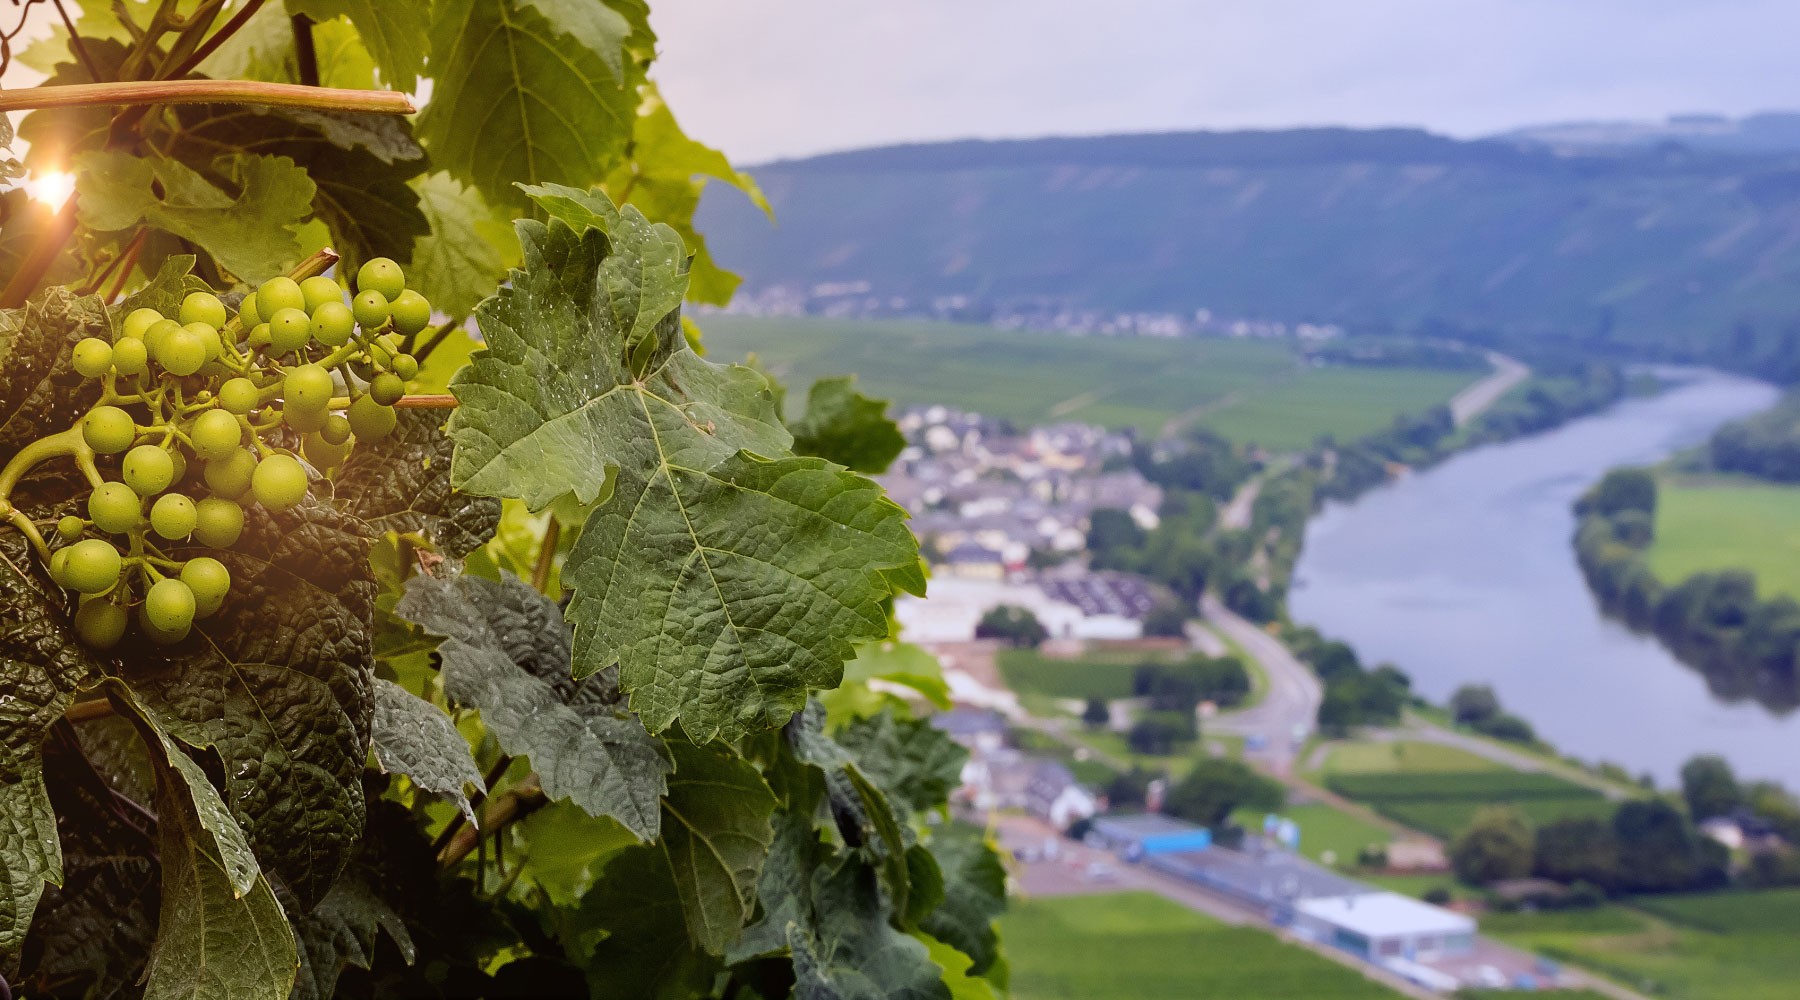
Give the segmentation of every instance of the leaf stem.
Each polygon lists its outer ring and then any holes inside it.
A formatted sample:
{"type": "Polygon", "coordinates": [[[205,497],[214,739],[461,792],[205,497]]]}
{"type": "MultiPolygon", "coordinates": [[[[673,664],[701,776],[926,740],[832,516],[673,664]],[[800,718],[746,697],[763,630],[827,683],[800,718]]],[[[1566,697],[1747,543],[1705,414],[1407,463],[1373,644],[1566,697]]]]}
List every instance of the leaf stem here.
{"type": "Polygon", "coordinates": [[[339,89],[253,81],[166,80],[45,86],[0,91],[0,111],[69,107],[192,104],[214,103],[307,108],[327,110],[406,115],[418,111],[408,96],[400,92],[339,89]]]}
{"type": "Polygon", "coordinates": [[[109,699],[103,697],[75,702],[65,711],[64,718],[73,723],[78,723],[116,715],[114,707],[109,699]]]}
{"type": "Polygon", "coordinates": [[[546,800],[536,775],[532,774],[504,794],[491,800],[483,815],[483,826],[480,830],[469,826],[460,827],[437,855],[440,871],[454,868],[484,841],[484,831],[502,830],[507,824],[540,807],[546,800]]]}
{"type": "Polygon", "coordinates": [[[393,404],[396,409],[453,409],[458,407],[459,403],[455,395],[443,394],[429,394],[427,395],[412,395],[404,396],[393,404]]]}
{"type": "Polygon", "coordinates": [[[533,576],[533,587],[541,593],[545,591],[553,568],[560,537],[560,520],[552,513],[549,518],[541,545],[533,576]]]}

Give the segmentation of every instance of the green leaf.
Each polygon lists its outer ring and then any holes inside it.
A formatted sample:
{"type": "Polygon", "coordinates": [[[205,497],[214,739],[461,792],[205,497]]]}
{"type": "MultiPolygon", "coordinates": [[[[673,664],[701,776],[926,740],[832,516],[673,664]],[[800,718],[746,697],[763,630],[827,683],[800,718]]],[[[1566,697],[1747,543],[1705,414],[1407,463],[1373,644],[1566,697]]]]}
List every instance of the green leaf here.
{"type": "Polygon", "coordinates": [[[822,777],[833,820],[844,843],[876,863],[895,907],[904,913],[910,905],[912,871],[909,862],[910,830],[904,826],[887,794],[872,781],[849,751],[824,732],[824,713],[816,700],[788,724],[785,733],[796,759],[816,770],[822,777]]]}
{"type": "Polygon", "coordinates": [[[754,766],[727,751],[694,746],[678,740],[668,744],[677,762],[664,803],[662,848],[668,859],[683,907],[688,935],[697,947],[719,955],[737,936],[754,906],[757,881],[773,835],[770,822],[777,800],[754,766]]]}
{"type": "MultiPolygon", "coordinates": [[[[855,658],[845,665],[844,684],[880,681],[915,691],[938,709],[951,708],[950,692],[940,664],[936,657],[917,645],[890,640],[860,644],[855,658]]],[[[828,691],[821,694],[828,708],[833,708],[832,699],[838,691],[828,691]]]]}
{"type": "Polygon", "coordinates": [[[396,430],[381,441],[360,443],[333,479],[333,496],[340,507],[378,530],[425,535],[447,558],[460,559],[486,543],[494,534],[502,514],[499,500],[456,492],[451,488],[450,475],[454,444],[442,429],[442,417],[429,409],[399,410],[396,430]]]}
{"type": "Polygon", "coordinates": [[[970,957],[972,974],[984,975],[1000,957],[998,936],[992,923],[1005,911],[1007,874],[1001,859],[988,844],[981,830],[961,823],[935,827],[929,848],[944,875],[944,901],[919,922],[922,929],[970,957]]]}
{"type": "Polygon", "coordinates": [[[613,817],[642,840],[654,840],[662,831],[659,804],[671,766],[659,741],[620,706],[605,674],[577,683],[570,676],[570,638],[556,605],[510,574],[498,582],[470,576],[441,580],[422,574],[411,579],[395,613],[444,638],[439,650],[446,693],[454,703],[480,709],[485,724],[508,754],[529,759],[550,799],[567,799],[593,815],[613,817]]]}
{"type": "Polygon", "coordinates": [[[378,763],[385,772],[404,774],[423,790],[449,797],[472,822],[476,819],[464,789],[469,785],[484,793],[487,788],[467,744],[447,714],[434,705],[386,679],[376,679],[372,746],[378,763]]]}
{"type": "Polygon", "coordinates": [[[521,498],[537,509],[570,494],[583,505],[600,499],[562,573],[574,593],[568,616],[576,628],[576,674],[585,675],[617,661],[634,709],[656,733],[678,721],[693,740],[731,739],[781,723],[804,703],[808,688],[835,685],[856,639],[886,637],[884,602],[896,581],[914,582],[918,545],[878,485],[820,460],[792,457],[765,380],[749,368],[714,365],[694,356],[679,328],[682,246],[673,233],[627,206],[605,232],[525,222],[518,227],[527,264],[476,313],[488,345],[451,385],[462,404],[449,423],[457,448],[452,480],[465,492],[521,498]]]}
{"type": "Polygon", "coordinates": [[[31,442],[71,427],[99,399],[99,386],[92,380],[83,380],[68,364],[72,347],[86,337],[112,338],[105,308],[98,296],[78,296],[63,287],[53,287],[33,297],[22,310],[0,310],[0,464],[31,442]]]}
{"type": "Polygon", "coordinates": [[[170,159],[140,157],[120,152],[91,151],[74,158],[81,222],[95,230],[111,232],[146,224],[191,241],[206,249],[222,266],[246,281],[259,282],[280,273],[302,256],[293,230],[311,214],[316,187],[305,171],[287,157],[236,154],[214,163],[211,168],[240,191],[234,196],[223,191],[188,166],[170,159]]]}
{"type": "Polygon", "coordinates": [[[596,874],[612,856],[624,849],[638,844],[638,838],[615,820],[595,817],[569,802],[552,802],[530,813],[514,827],[522,838],[529,863],[524,877],[537,885],[554,905],[564,907],[576,905],[594,882],[596,874]]]}
{"type": "Polygon", "coordinates": [[[438,166],[475,185],[492,204],[520,210],[528,205],[514,184],[553,180],[585,187],[602,181],[619,158],[632,134],[639,78],[634,63],[626,64],[617,46],[596,45],[596,15],[557,22],[546,17],[542,7],[560,15],[573,8],[574,0],[538,4],[511,0],[439,0],[433,6],[430,33],[433,94],[419,121],[420,134],[438,166]]]}
{"type": "Polygon", "coordinates": [[[961,769],[968,760],[968,752],[942,731],[921,720],[901,719],[890,709],[873,718],[854,721],[837,734],[837,741],[858,763],[864,772],[898,806],[909,811],[921,812],[943,807],[951,790],[959,785],[961,769]]]}
{"type": "MultiPolygon", "coordinates": [[[[10,282],[39,239],[56,224],[57,210],[32,197],[22,188],[15,187],[0,192],[0,285],[10,282]]],[[[76,280],[81,274],[81,263],[74,254],[61,254],[45,276],[43,284],[50,285],[76,280]]]]}
{"type": "Polygon", "coordinates": [[[1001,995],[996,990],[993,984],[972,971],[969,957],[954,947],[928,934],[916,933],[914,937],[926,945],[930,959],[943,971],[945,984],[953,1000],[1000,1000],[1001,995]]]}
{"type": "Polygon", "coordinates": [[[411,183],[429,225],[429,233],[416,239],[408,272],[409,283],[427,297],[438,310],[452,317],[467,316],[482,299],[498,287],[510,267],[518,264],[518,246],[508,219],[490,207],[476,190],[442,171],[417,178],[411,183]]]}
{"type": "Polygon", "coordinates": [[[905,446],[905,439],[897,427],[886,415],[887,401],[867,398],[855,390],[855,375],[816,380],[810,389],[805,415],[789,427],[794,436],[794,449],[797,453],[818,456],[858,472],[875,474],[884,472],[905,446]]]}
{"type": "Polygon", "coordinates": [[[351,966],[367,970],[373,966],[378,932],[386,930],[410,962],[414,947],[400,915],[374,890],[364,876],[345,874],[314,909],[291,917],[297,942],[299,966],[292,1000],[328,1000],[337,995],[336,984],[343,971],[351,966]]]}
{"type": "Polygon", "coordinates": [[[426,50],[419,36],[419,26],[426,22],[430,14],[430,0],[287,0],[286,6],[290,14],[304,14],[318,22],[345,15],[353,23],[382,71],[382,83],[389,88],[402,91],[413,91],[418,76],[424,69],[426,50]]]}
{"type": "Polygon", "coordinates": [[[567,942],[571,954],[587,968],[591,997],[600,1000],[682,1000],[708,992],[719,962],[686,942],[686,907],[678,894],[668,855],[654,846],[638,846],[617,853],[605,867],[599,880],[583,899],[573,924],[603,937],[593,942],[582,940],[567,942]]]}

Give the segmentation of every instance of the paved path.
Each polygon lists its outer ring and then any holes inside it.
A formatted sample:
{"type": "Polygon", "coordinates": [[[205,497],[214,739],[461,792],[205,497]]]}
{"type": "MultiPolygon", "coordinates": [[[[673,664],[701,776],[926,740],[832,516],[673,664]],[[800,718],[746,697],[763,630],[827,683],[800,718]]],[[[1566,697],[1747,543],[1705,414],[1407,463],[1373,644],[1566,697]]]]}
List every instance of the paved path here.
{"type": "Polygon", "coordinates": [[[1244,530],[1250,526],[1255,502],[1260,493],[1265,474],[1259,473],[1242,484],[1231,499],[1219,513],[1218,524],[1223,530],[1244,530]]]}
{"type": "MultiPolygon", "coordinates": [[[[1518,771],[1550,774],[1594,790],[1613,801],[1622,801],[1633,794],[1616,783],[1569,765],[1499,745],[1492,741],[1445,727],[1412,714],[1400,728],[1364,730],[1358,734],[1358,741],[1392,742],[1403,741],[1428,742],[1453,747],[1502,766],[1518,771]]],[[[1305,765],[1311,771],[1322,767],[1330,752],[1339,744],[1332,742],[1315,746],[1305,765]]]]}
{"type": "Polygon", "coordinates": [[[1516,360],[1496,352],[1489,352],[1486,357],[1494,369],[1493,373],[1458,393],[1449,403],[1455,426],[1464,426],[1530,375],[1530,369],[1516,360]]]}
{"type": "Polygon", "coordinates": [[[1260,704],[1218,719],[1211,724],[1218,730],[1262,737],[1265,746],[1256,751],[1246,750],[1247,755],[1282,775],[1291,770],[1296,747],[1313,728],[1323,691],[1317,677],[1279,641],[1256,625],[1231,611],[1210,594],[1202,598],[1202,611],[1209,622],[1258,661],[1268,681],[1269,691],[1260,704]]]}

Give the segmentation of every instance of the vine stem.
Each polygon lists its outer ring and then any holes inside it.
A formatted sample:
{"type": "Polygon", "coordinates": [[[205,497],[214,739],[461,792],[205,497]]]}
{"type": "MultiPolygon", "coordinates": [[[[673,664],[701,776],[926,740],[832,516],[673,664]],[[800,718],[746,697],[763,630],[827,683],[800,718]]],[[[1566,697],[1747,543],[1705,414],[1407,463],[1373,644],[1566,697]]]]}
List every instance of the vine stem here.
{"type": "Polygon", "coordinates": [[[466,825],[461,827],[439,853],[437,859],[441,870],[451,869],[474,851],[484,840],[483,830],[493,831],[503,829],[507,824],[540,806],[545,798],[537,777],[534,773],[505,793],[490,800],[483,814],[481,829],[466,825]]]}
{"type": "Polygon", "coordinates": [[[407,95],[397,92],[326,88],[256,81],[166,80],[44,86],[0,91],[0,111],[71,107],[193,104],[216,103],[288,107],[403,115],[413,114],[418,110],[407,95]]]}
{"type": "Polygon", "coordinates": [[[455,395],[444,394],[406,395],[395,402],[394,407],[398,409],[454,409],[460,405],[455,395]]]}

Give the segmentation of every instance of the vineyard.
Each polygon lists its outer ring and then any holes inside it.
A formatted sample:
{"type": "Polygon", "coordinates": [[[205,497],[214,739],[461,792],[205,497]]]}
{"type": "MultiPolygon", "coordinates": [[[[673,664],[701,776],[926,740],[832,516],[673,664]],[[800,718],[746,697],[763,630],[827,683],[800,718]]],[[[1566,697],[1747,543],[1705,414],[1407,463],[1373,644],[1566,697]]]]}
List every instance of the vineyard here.
{"type": "Polygon", "coordinates": [[[1535,825],[1571,817],[1607,817],[1614,806],[1597,791],[1548,774],[1498,770],[1466,771],[1415,771],[1384,773],[1344,773],[1329,775],[1326,786],[1345,797],[1369,803],[1377,811],[1401,823],[1446,838],[1464,830],[1482,807],[1499,804],[1515,807],[1535,825]]]}
{"type": "Polygon", "coordinates": [[[997,930],[1007,876],[983,832],[951,822],[947,804],[964,752],[912,712],[946,697],[926,655],[896,638],[891,599],[927,586],[906,514],[874,483],[895,432],[880,402],[834,390],[789,413],[786,388],[758,368],[714,362],[683,303],[725,304],[736,288],[691,222],[705,184],[722,183],[764,206],[754,181],[682,131],[652,78],[658,43],[642,0],[119,0],[109,5],[26,0],[0,13],[0,71],[29,68],[45,83],[0,91],[0,356],[0,995],[175,998],[476,997],[982,998],[1005,988],[997,930]]]}

